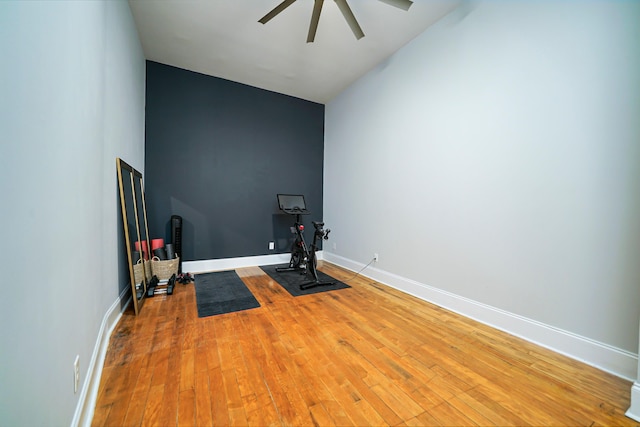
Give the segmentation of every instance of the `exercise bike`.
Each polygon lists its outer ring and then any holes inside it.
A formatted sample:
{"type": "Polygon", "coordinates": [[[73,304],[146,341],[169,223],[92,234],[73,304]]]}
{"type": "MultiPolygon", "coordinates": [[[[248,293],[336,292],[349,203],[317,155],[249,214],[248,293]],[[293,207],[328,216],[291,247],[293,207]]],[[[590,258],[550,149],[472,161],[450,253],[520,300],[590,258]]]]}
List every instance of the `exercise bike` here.
{"type": "Polygon", "coordinates": [[[304,226],[301,221],[301,215],[306,215],[311,213],[306,209],[306,204],[303,195],[297,195],[277,194],[279,208],[286,214],[295,215],[295,221],[291,231],[295,236],[291,249],[291,255],[289,263],[287,267],[276,268],[277,272],[293,271],[298,272],[303,275],[309,275],[311,280],[300,285],[300,289],[304,290],[319,286],[326,286],[335,284],[335,281],[330,281],[324,282],[319,279],[317,271],[317,261],[316,252],[318,249],[318,240],[328,240],[330,229],[324,230],[324,222],[311,221],[315,229],[313,243],[308,247],[303,236],[304,226]]]}

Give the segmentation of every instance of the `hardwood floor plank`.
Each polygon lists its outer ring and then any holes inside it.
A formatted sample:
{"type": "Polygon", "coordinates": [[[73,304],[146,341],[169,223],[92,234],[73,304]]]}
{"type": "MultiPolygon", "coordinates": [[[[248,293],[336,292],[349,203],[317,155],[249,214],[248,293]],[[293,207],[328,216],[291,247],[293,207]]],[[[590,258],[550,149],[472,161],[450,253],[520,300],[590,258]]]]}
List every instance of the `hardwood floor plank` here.
{"type": "Polygon", "coordinates": [[[177,425],[180,427],[192,427],[196,425],[195,406],[195,393],[194,389],[189,388],[179,392],[178,411],[178,421],[177,425]]]}
{"type": "Polygon", "coordinates": [[[171,351],[168,347],[153,352],[149,355],[150,359],[150,364],[153,370],[152,373],[151,382],[150,386],[152,387],[165,384],[169,367],[169,359],[171,351]]]}
{"type": "Polygon", "coordinates": [[[479,407],[478,404],[486,408],[485,413],[489,413],[496,414],[496,417],[506,420],[504,425],[509,425],[520,426],[531,425],[516,413],[503,406],[484,391],[477,387],[460,395],[458,398],[465,401],[469,401],[469,399],[473,399],[473,401],[478,403],[472,403],[473,407],[479,407]]]}
{"type": "Polygon", "coordinates": [[[147,425],[151,426],[202,425],[256,426],[465,425],[604,425],[639,426],[623,414],[629,405],[631,383],[487,326],[330,264],[322,263],[321,270],[340,280],[347,280],[351,288],[294,297],[257,267],[238,269],[238,274],[262,306],[254,309],[198,319],[194,284],[176,286],[173,296],[157,296],[146,301],[139,317],[126,312],[112,333],[104,363],[92,426],[147,425]]]}
{"type": "Polygon", "coordinates": [[[112,399],[113,403],[110,409],[109,414],[105,421],[105,425],[123,425],[129,405],[131,401],[133,392],[142,364],[142,359],[133,359],[132,361],[126,364],[126,368],[123,367],[122,376],[122,380],[115,394],[112,399]],[[121,403],[116,406],[115,402],[121,403]]]}
{"type": "Polygon", "coordinates": [[[144,411],[140,425],[143,426],[156,426],[161,425],[159,418],[164,401],[164,384],[151,386],[146,401],[144,411]]]}
{"type": "Polygon", "coordinates": [[[91,422],[91,426],[93,427],[106,426],[106,421],[109,415],[110,410],[114,403],[108,403],[106,404],[101,404],[96,406],[94,410],[94,416],[91,422]]]}
{"type": "Polygon", "coordinates": [[[234,369],[224,369],[222,373],[224,392],[227,402],[227,407],[230,414],[233,413],[234,415],[230,420],[232,423],[239,418],[241,419],[246,417],[240,414],[244,410],[244,406],[241,394],[239,389],[236,375],[234,369]]]}
{"type": "Polygon", "coordinates": [[[106,406],[114,402],[117,396],[117,392],[124,378],[122,372],[129,367],[115,366],[104,366],[102,373],[102,377],[98,392],[97,401],[106,406]]]}
{"type": "Polygon", "coordinates": [[[311,416],[312,426],[335,426],[332,418],[327,412],[325,408],[322,404],[318,403],[313,405],[309,407],[309,411],[311,416]]]}
{"type": "Polygon", "coordinates": [[[482,391],[484,395],[490,398],[512,413],[523,419],[525,425],[555,425],[553,424],[563,425],[562,421],[558,420],[547,414],[547,408],[536,405],[533,399],[534,394],[528,388],[514,387],[505,388],[502,384],[485,384],[477,387],[476,390],[482,391]]]}
{"type": "Polygon", "coordinates": [[[246,392],[243,396],[244,405],[248,423],[251,425],[275,425],[280,424],[280,418],[273,400],[271,396],[271,392],[264,378],[264,370],[267,366],[266,359],[262,353],[263,350],[256,336],[251,328],[251,322],[249,316],[240,316],[241,327],[243,328],[245,338],[240,343],[244,361],[247,371],[247,380],[252,383],[251,392],[246,392]]]}
{"type": "Polygon", "coordinates": [[[216,426],[226,426],[230,425],[229,413],[230,413],[229,409],[227,406],[227,400],[224,388],[224,382],[221,368],[218,367],[209,371],[209,389],[210,405],[212,413],[213,425],[216,426]]]}
{"type": "Polygon", "coordinates": [[[467,416],[472,420],[479,425],[489,425],[510,426],[521,425],[501,416],[500,413],[504,413],[504,408],[498,407],[499,411],[495,411],[496,407],[487,406],[473,397],[470,393],[472,391],[468,391],[457,396],[449,401],[450,404],[455,407],[464,414],[472,414],[467,416]]]}
{"type": "Polygon", "coordinates": [[[147,365],[141,369],[137,379],[136,384],[132,391],[131,398],[123,424],[123,426],[137,426],[141,424],[143,415],[148,398],[149,389],[150,389],[153,366],[149,366],[147,365]]]}
{"type": "MultiPolygon", "coordinates": [[[[342,363],[336,364],[336,368],[343,374],[347,381],[349,386],[354,389],[353,395],[359,400],[366,400],[367,402],[387,424],[393,425],[399,423],[401,419],[384,401],[381,397],[372,390],[370,385],[363,379],[370,375],[375,375],[375,373],[367,371],[366,366],[367,364],[345,339],[345,334],[346,330],[334,327],[325,327],[323,330],[323,337],[327,340],[326,345],[334,355],[334,357],[339,358],[342,363]]],[[[320,304],[313,312],[315,318],[326,326],[332,324],[332,317],[322,312],[320,304]]]]}
{"type": "Polygon", "coordinates": [[[392,409],[403,421],[414,417],[422,413],[423,409],[409,396],[393,385],[393,383],[388,383],[386,384],[378,384],[372,387],[371,386],[372,391],[384,401],[388,407],[392,409]]]}
{"type": "Polygon", "coordinates": [[[468,395],[463,393],[448,401],[447,402],[451,408],[455,409],[457,413],[462,414],[474,424],[480,426],[495,425],[499,425],[503,426],[508,424],[507,420],[503,419],[499,415],[494,413],[487,408],[472,399],[465,399],[468,395]]]}
{"type": "Polygon", "coordinates": [[[415,417],[416,421],[411,423],[411,425],[426,426],[435,426],[439,427],[442,426],[441,421],[437,419],[428,411],[427,411],[415,417]]]}
{"type": "Polygon", "coordinates": [[[299,334],[305,342],[301,345],[311,350],[311,358],[300,353],[296,354],[294,361],[301,366],[307,367],[305,379],[315,387],[320,399],[334,421],[336,425],[379,425],[384,423],[382,419],[368,402],[363,401],[342,372],[342,363],[333,360],[340,357],[335,354],[329,346],[329,341],[314,339],[322,335],[320,331],[322,327],[318,327],[314,324],[309,324],[309,328],[299,334]]]}
{"type": "Polygon", "coordinates": [[[286,365],[288,355],[280,343],[276,329],[267,318],[263,318],[262,327],[258,327],[254,330],[257,342],[261,344],[259,351],[262,362],[262,378],[270,393],[276,406],[276,410],[281,420],[288,425],[308,424],[310,419],[308,410],[300,405],[302,399],[288,375],[286,365]]]}
{"type": "Polygon", "coordinates": [[[180,368],[180,386],[179,388],[180,392],[191,389],[192,391],[195,386],[195,352],[194,348],[191,347],[187,348],[183,348],[181,353],[180,368]]]}
{"type": "MultiPolygon", "coordinates": [[[[158,425],[169,426],[176,426],[178,419],[178,406],[181,363],[180,365],[181,355],[179,351],[172,351],[168,356],[166,374],[164,375],[163,400],[158,416],[158,425]]],[[[175,343],[177,337],[174,329],[171,335],[166,338],[175,343]]]]}
{"type": "Polygon", "coordinates": [[[448,402],[443,402],[443,403],[430,410],[429,414],[437,421],[439,426],[463,426],[484,425],[488,424],[478,424],[468,417],[466,413],[462,413],[448,402]]]}
{"type": "Polygon", "coordinates": [[[196,426],[208,426],[213,425],[213,420],[211,406],[209,382],[209,378],[206,370],[197,373],[195,379],[195,386],[194,390],[195,400],[195,412],[196,426]]]}

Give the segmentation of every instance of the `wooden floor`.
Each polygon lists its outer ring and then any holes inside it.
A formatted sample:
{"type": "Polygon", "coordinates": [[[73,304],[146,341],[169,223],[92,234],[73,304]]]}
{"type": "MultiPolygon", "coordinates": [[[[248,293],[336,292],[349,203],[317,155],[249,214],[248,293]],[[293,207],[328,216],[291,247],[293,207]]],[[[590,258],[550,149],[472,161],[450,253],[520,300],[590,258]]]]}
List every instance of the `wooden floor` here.
{"type": "MultiPolygon", "coordinates": [[[[93,422],[93,426],[210,426],[323,425],[359,426],[382,425],[618,425],[638,425],[623,415],[629,405],[631,383],[460,316],[360,276],[347,282],[352,288],[293,298],[257,267],[237,270],[262,307],[257,309],[198,319],[194,286],[178,284],[174,296],[148,299],[138,317],[127,311],[113,332],[106,358],[93,422]]],[[[326,264],[322,271],[344,281],[354,274],[326,264]]]]}

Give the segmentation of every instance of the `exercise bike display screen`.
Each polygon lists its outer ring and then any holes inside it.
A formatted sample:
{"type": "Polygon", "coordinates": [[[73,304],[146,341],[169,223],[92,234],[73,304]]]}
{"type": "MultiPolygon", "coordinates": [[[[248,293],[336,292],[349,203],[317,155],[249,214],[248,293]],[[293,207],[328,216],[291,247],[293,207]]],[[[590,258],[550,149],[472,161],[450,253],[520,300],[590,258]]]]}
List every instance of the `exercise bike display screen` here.
{"type": "Polygon", "coordinates": [[[306,205],[305,200],[303,195],[278,194],[277,196],[279,208],[284,211],[306,213],[306,205]]]}

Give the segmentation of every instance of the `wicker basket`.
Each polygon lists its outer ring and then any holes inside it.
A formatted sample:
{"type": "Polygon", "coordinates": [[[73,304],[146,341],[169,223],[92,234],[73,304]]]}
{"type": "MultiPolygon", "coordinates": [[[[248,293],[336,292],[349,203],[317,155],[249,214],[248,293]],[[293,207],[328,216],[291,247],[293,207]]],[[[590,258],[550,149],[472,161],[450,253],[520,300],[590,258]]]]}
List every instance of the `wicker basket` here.
{"type": "Polygon", "coordinates": [[[153,274],[157,276],[158,280],[166,280],[170,279],[173,274],[178,274],[178,269],[180,260],[179,256],[171,260],[161,260],[157,257],[153,257],[151,261],[151,270],[153,274]]]}
{"type": "Polygon", "coordinates": [[[146,281],[150,280],[152,276],[151,265],[150,261],[146,260],[145,261],[139,260],[133,267],[135,284],[142,282],[142,278],[146,275],[146,281]],[[144,272],[143,269],[143,261],[144,263],[144,272]]]}

